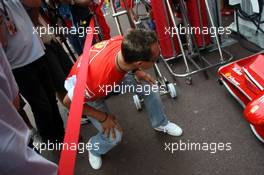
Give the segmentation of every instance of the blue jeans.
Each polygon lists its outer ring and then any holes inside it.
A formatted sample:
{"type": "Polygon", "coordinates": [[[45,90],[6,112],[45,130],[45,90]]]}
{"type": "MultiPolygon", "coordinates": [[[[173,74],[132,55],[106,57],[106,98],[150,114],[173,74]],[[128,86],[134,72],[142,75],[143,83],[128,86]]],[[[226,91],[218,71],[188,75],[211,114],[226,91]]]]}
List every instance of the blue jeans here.
{"type": "MultiPolygon", "coordinates": [[[[152,128],[155,128],[161,126],[165,126],[168,122],[167,118],[164,112],[159,92],[147,91],[149,92],[136,92],[140,97],[144,99],[144,102],[152,128]]],[[[103,130],[100,121],[99,123],[96,119],[89,117],[88,118],[97,129],[99,131],[97,135],[91,137],[90,141],[93,146],[91,153],[97,156],[99,156],[105,154],[121,141],[122,137],[122,133],[116,129],[115,128],[116,137],[114,140],[111,133],[109,138],[107,136],[103,134],[103,130]],[[94,145],[98,145],[99,143],[99,149],[94,145]]],[[[109,113],[109,110],[104,100],[102,99],[97,101],[89,102],[86,104],[98,110],[109,113]]],[[[124,78],[121,84],[122,85],[130,85],[137,86],[138,82],[135,79],[133,74],[129,73],[124,77],[124,78]]],[[[149,86],[149,84],[145,82],[142,82],[141,85],[142,85],[142,89],[145,89],[144,86],[149,86]]]]}

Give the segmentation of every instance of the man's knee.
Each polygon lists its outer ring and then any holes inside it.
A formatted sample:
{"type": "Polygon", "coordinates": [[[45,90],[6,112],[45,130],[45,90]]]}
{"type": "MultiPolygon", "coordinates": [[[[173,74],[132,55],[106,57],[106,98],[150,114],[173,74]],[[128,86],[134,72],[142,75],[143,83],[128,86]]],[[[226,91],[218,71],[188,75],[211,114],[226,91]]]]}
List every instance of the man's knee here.
{"type": "Polygon", "coordinates": [[[110,135],[110,140],[109,141],[114,145],[116,145],[121,142],[123,133],[120,131],[116,129],[115,130],[115,138],[113,138],[112,132],[110,135]]]}

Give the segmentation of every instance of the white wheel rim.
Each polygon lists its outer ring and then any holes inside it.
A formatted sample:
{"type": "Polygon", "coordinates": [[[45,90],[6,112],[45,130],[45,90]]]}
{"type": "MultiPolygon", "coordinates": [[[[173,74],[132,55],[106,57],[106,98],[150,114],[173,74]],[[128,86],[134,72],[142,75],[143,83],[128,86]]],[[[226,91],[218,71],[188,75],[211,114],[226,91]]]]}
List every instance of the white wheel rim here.
{"type": "Polygon", "coordinates": [[[175,86],[174,85],[170,83],[169,85],[168,83],[168,89],[171,97],[174,98],[177,96],[175,86]]]}
{"type": "Polygon", "coordinates": [[[258,134],[254,126],[250,124],[251,129],[255,136],[263,143],[264,143],[264,139],[258,134]]]}

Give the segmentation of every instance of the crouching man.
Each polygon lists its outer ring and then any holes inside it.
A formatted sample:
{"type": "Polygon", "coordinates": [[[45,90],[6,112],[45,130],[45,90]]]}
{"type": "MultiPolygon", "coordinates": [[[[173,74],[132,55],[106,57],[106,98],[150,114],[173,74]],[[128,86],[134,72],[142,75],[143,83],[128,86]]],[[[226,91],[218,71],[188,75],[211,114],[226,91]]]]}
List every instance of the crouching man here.
{"type": "MultiPolygon", "coordinates": [[[[103,99],[108,95],[107,89],[102,88],[119,84],[123,86],[127,85],[132,86],[136,86],[140,83],[143,89],[149,89],[144,87],[155,83],[155,80],[148,74],[142,71],[145,69],[151,68],[160,56],[160,48],[155,33],[149,31],[139,30],[131,30],[125,37],[119,36],[112,38],[112,39],[95,44],[90,50],[90,59],[86,90],[85,94],[86,100],[84,107],[83,114],[87,116],[92,123],[98,130],[98,134],[90,138],[89,143],[92,145],[99,145],[89,151],[89,161],[92,168],[97,169],[101,168],[102,162],[101,155],[105,154],[121,141],[122,134],[122,130],[118,123],[117,119],[114,115],[110,114],[108,109],[103,99]]],[[[180,136],[182,133],[182,129],[178,126],[168,120],[164,112],[159,92],[149,91],[147,92],[137,92],[140,97],[144,99],[144,103],[153,129],[167,133],[173,136],[180,136]]],[[[65,82],[65,87],[68,92],[64,100],[65,106],[69,107],[73,96],[73,93],[76,82],[76,76],[80,66],[81,59],[88,59],[81,56],[74,66],[65,82]]]]}

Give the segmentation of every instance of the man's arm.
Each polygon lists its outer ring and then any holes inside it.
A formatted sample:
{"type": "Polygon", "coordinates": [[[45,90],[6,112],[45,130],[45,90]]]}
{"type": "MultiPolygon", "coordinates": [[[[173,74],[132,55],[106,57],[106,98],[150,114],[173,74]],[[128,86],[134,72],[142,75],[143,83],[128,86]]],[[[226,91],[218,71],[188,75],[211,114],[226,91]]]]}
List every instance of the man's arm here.
{"type": "MultiPolygon", "coordinates": [[[[112,133],[112,137],[115,139],[116,137],[114,129],[116,128],[117,129],[121,132],[122,132],[122,129],[118,123],[113,115],[107,114],[85,104],[83,107],[83,115],[89,116],[96,119],[97,120],[102,124],[103,132],[104,134],[108,136],[112,133]]],[[[71,100],[68,95],[66,95],[63,101],[64,105],[69,109],[71,104],[71,100]]]]}
{"type": "Polygon", "coordinates": [[[41,3],[41,0],[21,0],[22,3],[28,7],[40,7],[41,3]]]}

